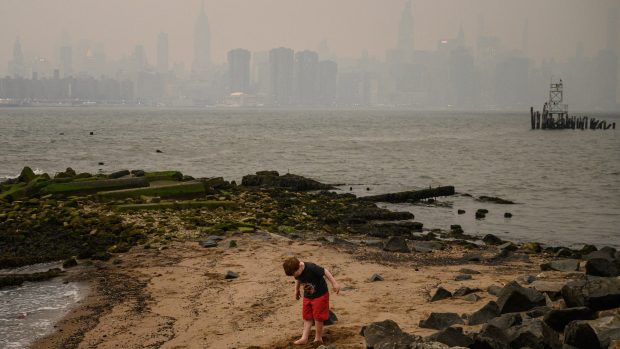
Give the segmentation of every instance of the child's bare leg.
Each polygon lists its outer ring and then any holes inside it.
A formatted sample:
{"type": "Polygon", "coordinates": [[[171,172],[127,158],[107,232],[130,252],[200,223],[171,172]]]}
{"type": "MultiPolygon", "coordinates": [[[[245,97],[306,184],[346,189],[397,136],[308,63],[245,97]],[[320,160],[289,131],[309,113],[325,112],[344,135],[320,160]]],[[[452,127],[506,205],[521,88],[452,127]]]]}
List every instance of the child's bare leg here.
{"type": "Polygon", "coordinates": [[[305,344],[309,341],[308,340],[311,330],[313,320],[304,320],[304,326],[302,336],[299,340],[295,341],[294,344],[301,345],[305,344]]]}
{"type": "Polygon", "coordinates": [[[315,328],[316,332],[314,342],[323,343],[322,338],[323,322],[321,321],[315,321],[315,328]]]}

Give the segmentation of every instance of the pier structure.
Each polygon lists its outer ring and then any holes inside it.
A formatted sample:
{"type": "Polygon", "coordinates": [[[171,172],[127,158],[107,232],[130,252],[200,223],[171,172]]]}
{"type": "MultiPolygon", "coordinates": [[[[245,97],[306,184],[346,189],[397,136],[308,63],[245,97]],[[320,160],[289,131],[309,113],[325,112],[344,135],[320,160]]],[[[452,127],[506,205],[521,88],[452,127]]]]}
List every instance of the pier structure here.
{"type": "Polygon", "coordinates": [[[568,112],[568,105],[564,103],[563,93],[564,85],[562,79],[557,82],[551,81],[548,101],[544,104],[542,112],[538,111],[534,111],[534,107],[530,107],[531,125],[532,130],[537,129],[562,129],[583,130],[590,129],[592,130],[601,129],[605,130],[610,129],[615,129],[615,122],[609,124],[604,120],[599,120],[584,115],[580,116],[570,116],[568,112]]]}

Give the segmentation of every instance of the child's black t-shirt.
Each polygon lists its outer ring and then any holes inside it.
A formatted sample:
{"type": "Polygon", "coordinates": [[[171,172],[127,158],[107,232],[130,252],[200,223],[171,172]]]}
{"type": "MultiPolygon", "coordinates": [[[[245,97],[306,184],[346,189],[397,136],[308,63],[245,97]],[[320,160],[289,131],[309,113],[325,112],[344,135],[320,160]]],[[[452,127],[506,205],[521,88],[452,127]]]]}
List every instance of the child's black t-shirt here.
{"type": "Polygon", "coordinates": [[[296,278],[300,283],[304,290],[304,297],[312,299],[317,298],[323,295],[328,292],[328,288],[326,282],[324,278],[324,268],[313,263],[309,262],[304,262],[305,266],[303,271],[300,276],[296,278]]]}

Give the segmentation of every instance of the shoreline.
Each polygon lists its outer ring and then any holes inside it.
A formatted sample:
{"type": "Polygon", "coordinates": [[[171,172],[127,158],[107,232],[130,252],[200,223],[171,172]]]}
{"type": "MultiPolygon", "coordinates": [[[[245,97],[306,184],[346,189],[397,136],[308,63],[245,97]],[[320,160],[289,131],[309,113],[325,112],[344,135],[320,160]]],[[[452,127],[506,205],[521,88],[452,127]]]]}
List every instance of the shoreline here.
{"type": "MultiPolygon", "coordinates": [[[[36,342],[33,348],[148,347],[202,348],[207,347],[288,348],[299,331],[299,308],[290,298],[291,279],[282,275],[281,261],[290,254],[326,266],[343,285],[345,297],[333,296],[333,309],[341,320],[327,331],[326,341],[343,348],[363,347],[365,338],[357,334],[370,323],[390,319],[419,340],[443,328],[424,325],[438,311],[448,313],[474,340],[483,329],[480,322],[465,325],[473,315],[494,304],[497,293],[527,292],[537,295],[536,305],[548,304],[539,314],[563,307],[557,301],[558,285],[591,277],[607,277],[612,284],[619,273],[620,255],[615,249],[586,245],[579,250],[531,242],[515,244],[490,233],[481,238],[466,233],[459,224],[446,229],[429,229],[409,211],[391,211],[377,205],[384,201],[409,203],[424,200],[436,204],[435,196],[455,196],[455,187],[442,187],[362,198],[331,192],[335,187],[300,176],[267,171],[245,176],[240,184],[219,178],[194,178],[175,171],[148,172],[137,170],[94,175],[67,170],[52,177],[46,174],[36,175],[26,167],[18,178],[0,183],[0,226],[7,232],[0,236],[6,243],[0,250],[0,266],[12,266],[62,258],[69,280],[90,281],[92,293],[57,325],[57,332],[36,342]],[[516,281],[532,290],[525,292],[510,282],[516,281]],[[87,271],[70,270],[75,264],[88,267],[87,271]],[[379,282],[368,281],[373,274],[380,274],[379,282]],[[228,271],[238,274],[238,278],[225,278],[228,271]],[[443,293],[445,299],[428,302],[443,293]]],[[[488,210],[478,209],[475,216],[483,219],[488,210]]],[[[486,197],[490,200],[507,202],[502,198],[486,197]]]]}

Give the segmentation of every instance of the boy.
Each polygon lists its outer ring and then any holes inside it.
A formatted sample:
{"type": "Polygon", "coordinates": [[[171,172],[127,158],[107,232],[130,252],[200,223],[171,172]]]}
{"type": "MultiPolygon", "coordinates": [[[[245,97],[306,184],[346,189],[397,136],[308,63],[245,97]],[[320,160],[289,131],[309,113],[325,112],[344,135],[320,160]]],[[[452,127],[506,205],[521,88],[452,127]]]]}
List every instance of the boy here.
{"type": "Polygon", "coordinates": [[[302,316],[304,323],[303,333],[300,339],[294,342],[294,344],[300,345],[307,344],[312,326],[314,320],[316,331],[314,342],[318,343],[322,343],[322,336],[323,322],[329,318],[329,291],[325,279],[329,280],[335,293],[339,295],[340,287],[330,272],[326,269],[313,263],[300,261],[294,257],[284,260],[283,267],[286,275],[295,277],[295,296],[298,301],[300,298],[300,287],[303,286],[304,291],[304,295],[302,311],[302,316]]]}

